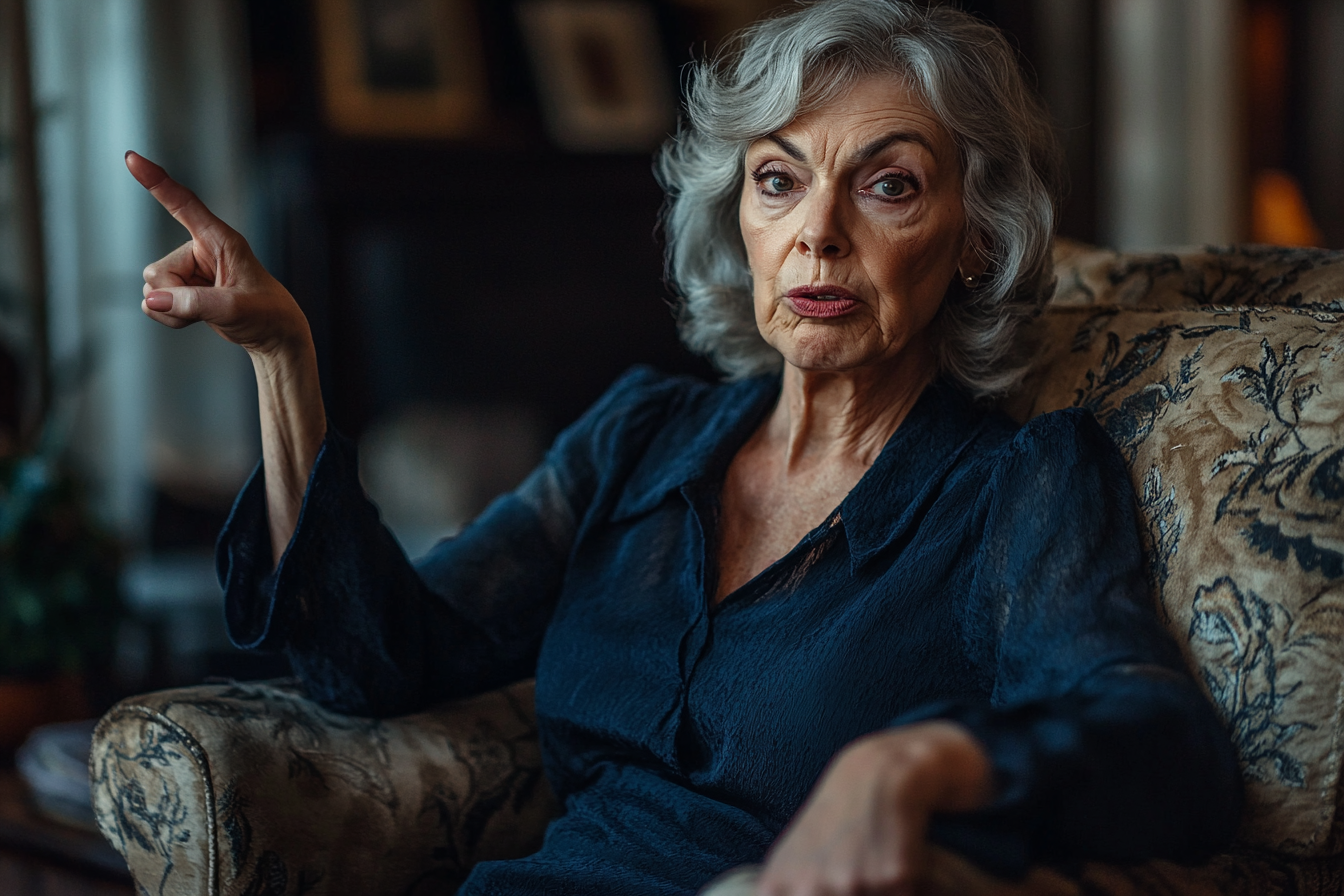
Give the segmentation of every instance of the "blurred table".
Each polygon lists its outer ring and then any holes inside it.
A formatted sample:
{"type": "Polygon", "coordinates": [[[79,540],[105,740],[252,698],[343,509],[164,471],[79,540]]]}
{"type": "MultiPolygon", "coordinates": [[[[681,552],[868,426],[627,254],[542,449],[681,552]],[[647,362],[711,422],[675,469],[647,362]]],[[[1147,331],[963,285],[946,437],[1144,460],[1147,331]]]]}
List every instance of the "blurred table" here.
{"type": "Polygon", "coordinates": [[[0,894],[7,896],[133,896],[134,889],[121,857],[98,835],[49,821],[37,815],[29,806],[23,783],[12,768],[0,769],[0,894]]]}

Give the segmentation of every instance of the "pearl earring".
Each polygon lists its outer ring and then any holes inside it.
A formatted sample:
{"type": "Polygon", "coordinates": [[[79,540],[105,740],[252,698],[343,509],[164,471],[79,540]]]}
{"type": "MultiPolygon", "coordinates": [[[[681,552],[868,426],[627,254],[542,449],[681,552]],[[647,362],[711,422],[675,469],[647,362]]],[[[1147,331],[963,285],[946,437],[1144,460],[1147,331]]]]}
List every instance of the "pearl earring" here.
{"type": "Polygon", "coordinates": [[[978,277],[965,275],[962,271],[960,265],[958,268],[958,273],[962,280],[962,281],[967,288],[974,288],[978,283],[978,277]]]}

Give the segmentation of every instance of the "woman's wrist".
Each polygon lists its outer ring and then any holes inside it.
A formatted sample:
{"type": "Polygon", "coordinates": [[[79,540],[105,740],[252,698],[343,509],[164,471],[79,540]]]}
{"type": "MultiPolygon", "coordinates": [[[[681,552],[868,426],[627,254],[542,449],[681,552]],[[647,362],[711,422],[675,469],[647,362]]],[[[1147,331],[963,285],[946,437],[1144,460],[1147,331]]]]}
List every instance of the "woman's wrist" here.
{"type": "Polygon", "coordinates": [[[930,812],[949,812],[970,811],[987,805],[993,797],[993,768],[985,749],[966,728],[950,721],[936,720],[877,732],[859,739],[846,748],[838,760],[857,765],[860,773],[870,775],[875,784],[893,799],[907,805],[918,805],[930,812]]]}
{"type": "Polygon", "coordinates": [[[276,314],[266,327],[264,339],[242,344],[254,363],[265,369],[280,370],[316,357],[310,328],[306,317],[291,298],[288,313],[276,314]]]}
{"type": "Polygon", "coordinates": [[[988,756],[968,730],[950,721],[930,721],[884,730],[856,740],[838,754],[770,853],[756,892],[770,896],[827,892],[911,892],[926,872],[925,838],[930,815],[936,812],[967,811],[986,804],[992,795],[992,772],[988,756]]]}

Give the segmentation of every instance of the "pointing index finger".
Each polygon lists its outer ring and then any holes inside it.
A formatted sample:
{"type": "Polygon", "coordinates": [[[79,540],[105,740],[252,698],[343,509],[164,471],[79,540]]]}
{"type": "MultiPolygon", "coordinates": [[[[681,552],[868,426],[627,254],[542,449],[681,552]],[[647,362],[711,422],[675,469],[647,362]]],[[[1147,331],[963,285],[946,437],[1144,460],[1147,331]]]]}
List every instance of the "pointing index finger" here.
{"type": "Polygon", "coordinates": [[[198,239],[211,229],[222,226],[223,222],[210,211],[193,192],[172,179],[162,167],[133,151],[127,151],[125,161],[129,171],[174,218],[186,228],[194,239],[198,239]]]}

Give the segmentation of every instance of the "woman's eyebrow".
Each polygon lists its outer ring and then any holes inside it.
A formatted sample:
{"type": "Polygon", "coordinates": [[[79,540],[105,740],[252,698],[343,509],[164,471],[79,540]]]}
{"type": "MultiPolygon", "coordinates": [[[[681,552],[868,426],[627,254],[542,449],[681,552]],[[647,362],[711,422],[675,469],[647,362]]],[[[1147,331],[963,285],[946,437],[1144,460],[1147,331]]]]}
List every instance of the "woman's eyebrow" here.
{"type": "Polygon", "coordinates": [[[806,162],[806,154],[794,143],[776,133],[770,133],[764,138],[775,143],[785,152],[797,161],[802,162],[806,162]]]}
{"type": "Polygon", "coordinates": [[[933,157],[937,157],[930,140],[921,133],[910,131],[899,131],[880,137],[859,148],[851,157],[854,163],[862,163],[870,160],[894,143],[903,142],[915,143],[921,146],[933,157]]]}
{"type": "MultiPolygon", "coordinates": [[[[894,143],[903,142],[914,143],[921,146],[932,156],[936,157],[932,142],[924,135],[915,131],[898,131],[880,137],[862,146],[851,155],[851,163],[858,164],[867,162],[894,143]]],[[[771,133],[764,138],[776,144],[786,153],[799,162],[806,162],[806,153],[793,142],[777,133],[771,133]]]]}

